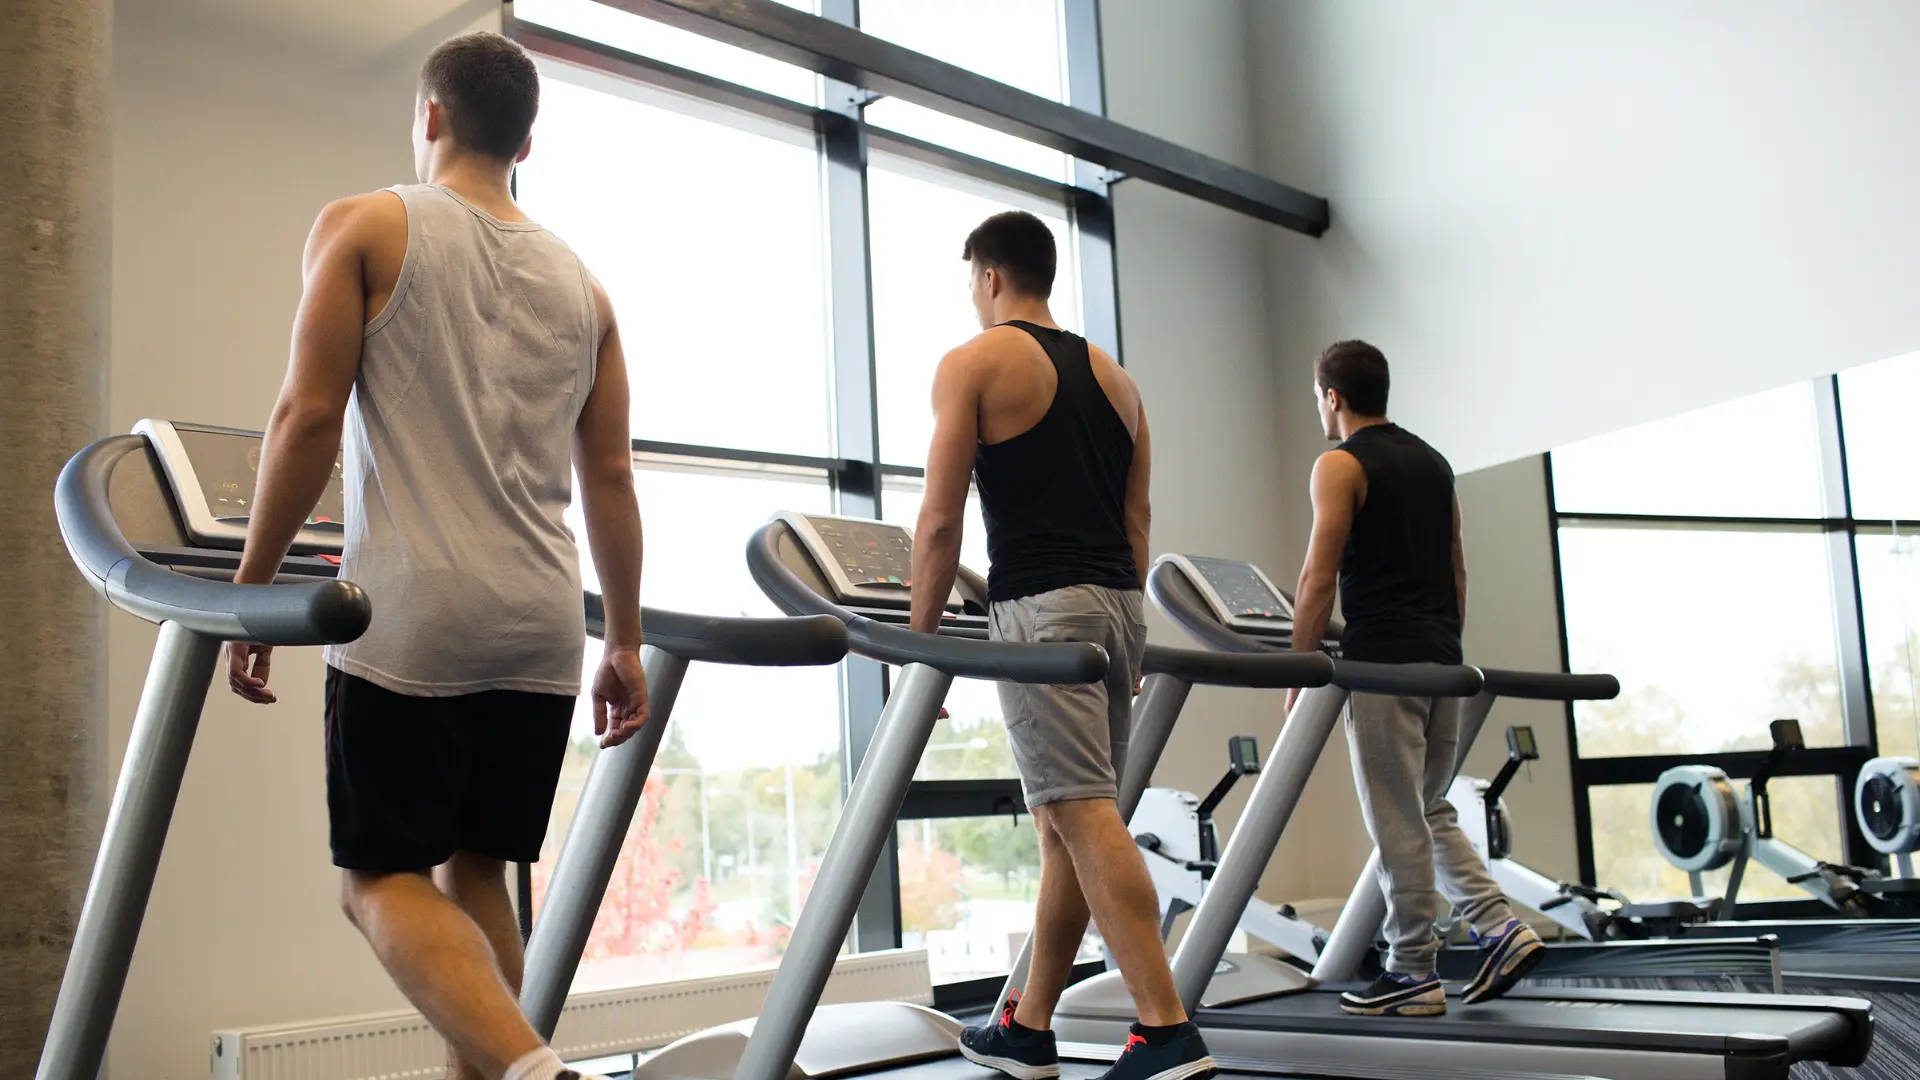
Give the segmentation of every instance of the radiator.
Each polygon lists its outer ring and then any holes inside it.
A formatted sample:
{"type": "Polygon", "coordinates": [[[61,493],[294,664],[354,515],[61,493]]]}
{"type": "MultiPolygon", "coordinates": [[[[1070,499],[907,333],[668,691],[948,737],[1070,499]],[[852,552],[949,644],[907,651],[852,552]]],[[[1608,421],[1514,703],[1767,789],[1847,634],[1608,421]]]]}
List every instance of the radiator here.
{"type": "MultiPolygon", "coordinates": [[[[219,1030],[212,1034],[212,1080],[441,1080],[444,1074],[445,1044],[417,1012],[398,1011],[309,1022],[219,1030]]],[[[704,1028],[756,1015],[773,978],[774,967],[740,973],[571,995],[561,1015],[553,1045],[563,1059],[585,1060],[653,1049],[704,1028]]],[[[926,951],[914,948],[841,957],[823,995],[823,1003],[898,1001],[931,1005],[932,993],[926,951]]]]}

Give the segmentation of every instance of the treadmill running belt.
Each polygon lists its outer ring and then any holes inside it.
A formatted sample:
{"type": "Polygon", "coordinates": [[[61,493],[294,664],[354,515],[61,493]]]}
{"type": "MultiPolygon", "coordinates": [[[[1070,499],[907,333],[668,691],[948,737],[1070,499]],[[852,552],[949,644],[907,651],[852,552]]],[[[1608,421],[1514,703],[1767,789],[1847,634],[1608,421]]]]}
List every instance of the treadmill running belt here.
{"type": "MultiPolygon", "coordinates": [[[[1339,1080],[1595,1080],[1591,1078],[1572,1078],[1562,1074],[1493,1072],[1478,1069],[1468,1073],[1441,1066],[1425,1066],[1416,1070],[1364,1069],[1357,1066],[1332,1066],[1327,1070],[1310,1073],[1242,1073],[1222,1068],[1216,1075],[1222,1080],[1339,1080]]],[[[892,1080],[1000,1080],[1002,1074],[974,1064],[961,1057],[952,1057],[896,1068],[880,1073],[860,1074],[892,1080]]],[[[1106,1071],[1108,1064],[1063,1060],[1061,1064],[1061,1080],[1093,1080],[1106,1071]]]]}

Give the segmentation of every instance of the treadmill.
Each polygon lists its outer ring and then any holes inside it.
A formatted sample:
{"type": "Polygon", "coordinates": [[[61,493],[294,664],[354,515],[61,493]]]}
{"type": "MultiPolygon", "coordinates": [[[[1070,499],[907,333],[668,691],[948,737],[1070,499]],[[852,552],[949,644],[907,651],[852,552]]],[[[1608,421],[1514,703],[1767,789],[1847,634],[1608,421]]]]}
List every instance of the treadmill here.
{"type": "MultiPolygon", "coordinates": [[[[107,438],[80,450],[60,472],[54,502],[63,538],[77,566],[112,604],[161,627],[66,970],[36,1073],[37,1080],[94,1080],[98,1077],[204,704],[225,640],[246,640],[285,647],[350,642],[364,632],[375,614],[363,590],[335,577],[344,534],[338,473],[271,585],[233,585],[261,446],[258,432],[143,419],[133,434],[107,438]]],[[[838,620],[823,618],[736,619],[643,610],[651,716],[641,734],[597,757],[593,773],[605,790],[624,783],[637,760],[652,759],[688,661],[767,665],[830,664],[845,656],[847,635],[838,620]]],[[[605,628],[599,596],[584,595],[589,632],[599,637],[605,628]]],[[[573,911],[557,880],[548,912],[573,911]]],[[[603,795],[595,807],[620,800],[603,795]]]]}
{"type": "MultiPolygon", "coordinates": [[[[1375,878],[1364,872],[1313,971],[1313,988],[1298,993],[1214,1004],[1209,984],[1237,921],[1300,793],[1300,783],[1319,754],[1351,690],[1466,699],[1485,683],[1479,671],[1457,666],[1364,664],[1337,659],[1333,685],[1302,694],[1270,756],[1275,766],[1261,777],[1221,858],[1212,887],[1195,911],[1173,963],[1176,983],[1222,1065],[1253,1071],[1290,1068],[1318,1075],[1382,1066],[1427,1069],[1434,1062],[1475,1071],[1529,1068],[1602,1075],[1622,1080],[1704,1078],[1785,1080],[1796,1060],[1855,1067],[1864,1060],[1874,1035],[1870,1004],[1862,1000],[1789,995],[1694,995],[1656,991],[1517,988],[1501,999],[1428,1018],[1352,1016],[1340,1011],[1337,992],[1353,982],[1381,924],[1385,906],[1375,878]]],[[[1277,590],[1260,605],[1288,616],[1256,622],[1238,617],[1223,594],[1265,577],[1245,563],[1168,557],[1156,564],[1148,585],[1156,604],[1189,631],[1215,647],[1238,652],[1274,651],[1290,632],[1291,606],[1277,590]]],[[[1054,1019],[1063,1054],[1111,1058],[1125,1038],[1132,1007],[1121,989],[1096,979],[1068,990],[1054,1019]]]]}
{"type": "MultiPolygon", "coordinates": [[[[994,1075],[958,1055],[960,1021],[929,1008],[897,1001],[820,1006],[820,997],[883,844],[892,827],[951,680],[957,676],[1021,682],[1093,682],[1105,676],[1106,653],[1094,644],[994,642],[987,639],[985,581],[962,568],[937,635],[918,634],[904,628],[911,594],[911,537],[904,528],[875,521],[783,512],[756,533],[747,551],[755,579],[783,610],[796,614],[828,613],[845,622],[854,654],[902,667],[851,790],[760,1017],[712,1028],[677,1041],[648,1058],[635,1073],[636,1080],[801,1080],[816,1077],[886,1074],[891,1080],[983,1080],[994,1075]]],[[[1166,739],[1172,717],[1194,682],[1273,688],[1324,685],[1333,667],[1325,656],[1277,654],[1239,656],[1148,646],[1144,659],[1148,687],[1135,705],[1134,746],[1140,755],[1127,766],[1128,784],[1139,789],[1166,739]],[[1169,718],[1152,736],[1142,731],[1141,717],[1150,712],[1169,718]],[[1143,734],[1159,744],[1141,746],[1143,734]]],[[[1339,1070],[1315,1075],[1467,1077],[1505,1075],[1440,1069],[1415,1073],[1339,1070]]],[[[1104,1071],[1104,1064],[1064,1062],[1063,1076],[1076,1080],[1104,1071]]]]}

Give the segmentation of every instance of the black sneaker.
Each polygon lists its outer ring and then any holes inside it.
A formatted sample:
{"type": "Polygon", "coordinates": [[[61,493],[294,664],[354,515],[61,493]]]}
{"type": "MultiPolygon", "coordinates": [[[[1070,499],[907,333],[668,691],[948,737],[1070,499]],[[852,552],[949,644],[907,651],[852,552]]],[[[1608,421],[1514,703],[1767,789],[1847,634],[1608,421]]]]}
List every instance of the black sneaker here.
{"type": "Polygon", "coordinates": [[[1059,1057],[1054,1033],[1050,1030],[1016,1035],[1011,1024],[1020,996],[1017,991],[1009,995],[996,1023],[966,1027],[957,1040],[962,1055],[976,1064],[999,1071],[1020,1080],[1052,1080],[1060,1075],[1059,1057]]]}
{"type": "Polygon", "coordinates": [[[1436,974],[1413,976],[1386,972],[1364,991],[1341,993],[1340,1007],[1344,1012],[1360,1015],[1385,1016],[1437,1016],[1446,1013],[1446,1001],[1444,985],[1436,974]]]}
{"type": "Polygon", "coordinates": [[[1149,1044],[1135,1029],[1115,1063],[1099,1080],[1203,1080],[1216,1074],[1216,1066],[1196,1026],[1190,1020],[1180,1025],[1181,1030],[1168,1042],[1157,1046],[1149,1044]]]}
{"type": "Polygon", "coordinates": [[[1499,934],[1483,940],[1473,935],[1480,946],[1480,963],[1476,974],[1468,984],[1462,996],[1463,1004],[1473,1004],[1494,999],[1509,991],[1536,965],[1546,957],[1545,945],[1527,924],[1518,919],[1510,919],[1499,934]]]}

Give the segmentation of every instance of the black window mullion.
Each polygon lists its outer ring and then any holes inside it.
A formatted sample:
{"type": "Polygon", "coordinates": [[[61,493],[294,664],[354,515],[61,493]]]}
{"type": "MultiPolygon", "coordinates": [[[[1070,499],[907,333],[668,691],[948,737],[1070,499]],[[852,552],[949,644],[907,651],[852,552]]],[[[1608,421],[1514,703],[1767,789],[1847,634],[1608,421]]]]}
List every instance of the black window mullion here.
{"type": "MultiPolygon", "coordinates": [[[[860,88],[827,77],[819,136],[829,271],[836,454],[858,465],[844,474],[836,492],[838,512],[849,516],[878,518],[881,511],[878,420],[871,284],[870,218],[867,191],[868,145],[861,111],[867,96],[860,88]]],[[[888,691],[886,666],[851,655],[842,665],[843,735],[843,791],[849,789],[876,732],[888,691]]],[[[858,953],[899,947],[901,939],[897,832],[888,838],[857,910],[851,944],[858,953]]],[[[820,15],[837,22],[857,26],[857,0],[821,0],[820,15]]]]}
{"type": "MultiPolygon", "coordinates": [[[[1575,703],[1565,702],[1565,720],[1576,839],[1579,880],[1590,886],[1598,886],[1592,829],[1591,786],[1582,767],[1575,703]]],[[[1560,520],[1554,486],[1551,454],[1542,454],[1541,459],[1546,502],[1549,544],[1562,671],[1572,671],[1559,538],[1560,520]]]]}
{"type": "MultiPolygon", "coordinates": [[[[1080,277],[1082,322],[1086,338],[1124,363],[1120,336],[1114,214],[1108,194],[1110,175],[1103,167],[1075,158],[1073,191],[1069,207],[1080,277]]],[[[1104,115],[1104,79],[1097,0],[1064,0],[1064,29],[1069,105],[1098,115],[1104,115]]]]}

